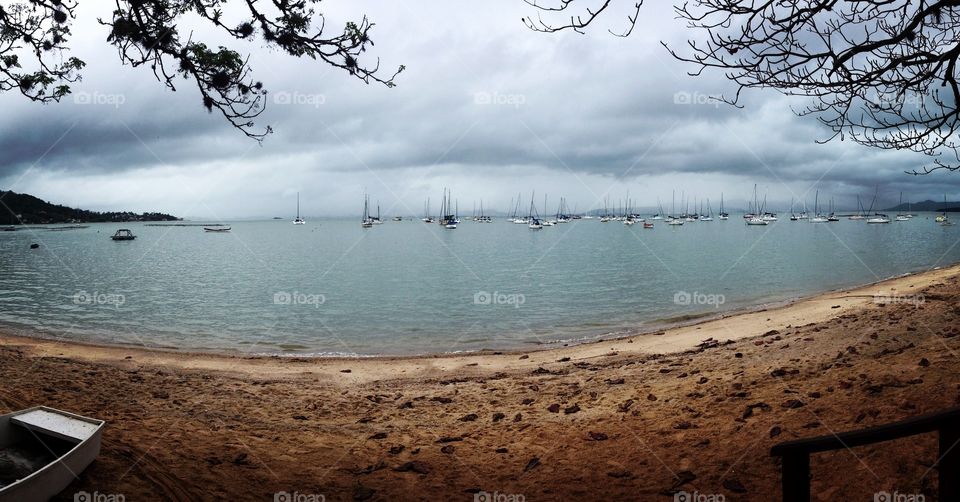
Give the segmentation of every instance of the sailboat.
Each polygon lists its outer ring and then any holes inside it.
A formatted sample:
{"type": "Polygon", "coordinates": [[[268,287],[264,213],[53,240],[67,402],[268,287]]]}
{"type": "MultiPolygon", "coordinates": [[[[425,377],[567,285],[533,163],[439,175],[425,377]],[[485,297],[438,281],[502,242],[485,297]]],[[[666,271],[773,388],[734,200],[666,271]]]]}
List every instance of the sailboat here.
{"type": "Polygon", "coordinates": [[[947,206],[946,195],[944,195],[944,204],[942,214],[936,217],[935,220],[940,226],[952,226],[955,224],[950,221],[946,214],[947,206]]]}
{"type": "MultiPolygon", "coordinates": [[[[852,220],[862,220],[866,219],[862,205],[859,195],[857,195],[858,207],[857,214],[851,216],[847,219],[852,220]]],[[[902,192],[901,195],[902,198],[902,192]]]]}
{"type": "Polygon", "coordinates": [[[534,200],[534,195],[532,192],[531,197],[531,202],[530,207],[527,218],[528,224],[528,228],[532,230],[539,230],[543,228],[543,226],[539,219],[538,214],[537,216],[534,200]]]}
{"type": "Polygon", "coordinates": [[[882,224],[891,222],[890,218],[884,214],[874,212],[874,207],[879,191],[879,187],[877,187],[874,198],[871,203],[870,210],[867,212],[873,212],[873,216],[870,217],[866,220],[868,224],[882,224]]]}
{"type": "Polygon", "coordinates": [[[818,199],[819,195],[819,190],[817,190],[815,197],[815,206],[814,217],[809,220],[812,223],[820,223],[829,222],[828,218],[820,214],[819,211],[818,199]]]}
{"type": "Polygon", "coordinates": [[[902,190],[900,193],[900,201],[898,205],[898,213],[895,218],[896,221],[907,221],[910,219],[906,214],[902,213],[902,190]]]}
{"type": "Polygon", "coordinates": [[[297,225],[301,225],[305,224],[305,220],[300,216],[300,208],[299,191],[297,194],[297,215],[295,219],[293,220],[293,224],[297,225]]]}
{"type": "Polygon", "coordinates": [[[432,223],[435,221],[434,220],[430,214],[430,201],[429,196],[425,202],[425,206],[424,217],[420,220],[426,223],[432,223]]]}
{"type": "Polygon", "coordinates": [[[721,197],[720,208],[718,215],[719,220],[727,220],[729,219],[729,215],[724,210],[723,197],[723,193],[721,193],[721,197]]]}
{"type": "MultiPolygon", "coordinates": [[[[699,221],[707,221],[705,222],[713,221],[712,213],[712,209],[709,202],[709,199],[707,199],[707,213],[699,215],[699,221]]],[[[702,209],[700,213],[703,213],[702,209]]]]}
{"type": "Polygon", "coordinates": [[[444,189],[444,195],[442,200],[441,213],[439,224],[444,226],[447,229],[457,229],[458,220],[456,214],[450,214],[453,210],[451,194],[449,190],[444,189]]]}
{"type": "Polygon", "coordinates": [[[374,222],[370,215],[369,210],[369,196],[365,194],[364,197],[364,205],[363,214],[362,218],[361,223],[362,228],[370,228],[373,226],[374,222]]]}
{"type": "Polygon", "coordinates": [[[681,226],[684,224],[684,220],[675,216],[675,189],[672,198],[671,209],[671,213],[667,217],[667,225],[676,226],[681,226]]]}
{"type": "Polygon", "coordinates": [[[834,211],[834,203],[833,198],[831,198],[829,208],[830,208],[829,213],[827,217],[828,222],[837,222],[839,221],[839,217],[837,217],[834,211]]]}
{"type": "Polygon", "coordinates": [[[763,226],[768,225],[769,222],[767,220],[760,216],[761,213],[757,197],[757,187],[755,183],[754,196],[754,211],[750,217],[746,219],[746,224],[752,226],[763,226]]]}
{"type": "MultiPolygon", "coordinates": [[[[545,220],[541,222],[543,226],[551,226],[549,227],[555,226],[556,222],[555,220],[553,221],[549,220],[545,220]]],[[[544,216],[546,216],[547,212],[547,196],[545,193],[544,198],[544,216]]]]}

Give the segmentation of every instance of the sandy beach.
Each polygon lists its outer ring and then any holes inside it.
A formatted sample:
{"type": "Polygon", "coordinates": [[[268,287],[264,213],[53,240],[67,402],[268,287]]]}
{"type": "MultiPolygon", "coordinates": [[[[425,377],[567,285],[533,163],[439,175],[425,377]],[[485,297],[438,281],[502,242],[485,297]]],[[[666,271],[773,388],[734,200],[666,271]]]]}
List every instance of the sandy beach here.
{"type": "MultiPolygon", "coordinates": [[[[222,356],[99,346],[0,334],[0,413],[42,404],[107,420],[102,455],[61,497],[71,501],[76,491],[122,494],[129,500],[274,499],[285,494],[334,500],[474,500],[476,494],[521,495],[526,501],[594,499],[673,500],[675,492],[722,495],[728,500],[779,500],[780,467],[768,450],[778,442],[877,425],[960,404],[960,266],[953,266],[846,291],[832,292],[774,308],[732,315],[658,333],[541,351],[399,358],[321,359],[222,356]]],[[[877,491],[936,496],[936,438],[931,434],[892,443],[814,455],[812,489],[815,500],[871,500],[877,491]]]]}

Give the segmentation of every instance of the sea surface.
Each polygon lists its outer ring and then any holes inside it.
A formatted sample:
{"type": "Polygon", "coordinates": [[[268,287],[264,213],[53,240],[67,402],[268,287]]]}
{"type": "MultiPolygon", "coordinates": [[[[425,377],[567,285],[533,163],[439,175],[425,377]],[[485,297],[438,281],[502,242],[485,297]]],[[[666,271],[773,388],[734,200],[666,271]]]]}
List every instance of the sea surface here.
{"type": "Polygon", "coordinates": [[[736,214],[727,221],[699,222],[672,228],[657,220],[653,229],[584,219],[536,231],[500,219],[488,224],[464,221],[456,231],[416,220],[392,221],[364,230],[356,220],[309,220],[298,227],[285,220],[232,222],[230,233],[207,233],[200,227],[149,226],[144,224],[91,224],[88,228],[65,231],[32,228],[0,233],[0,325],[29,335],[68,340],[200,351],[295,355],[394,355],[520,349],[626,335],[701,316],[778,302],[960,262],[960,226],[941,227],[933,222],[934,214],[921,213],[910,221],[878,225],[846,220],[819,224],[782,220],[763,227],[750,227],[736,214]],[[131,228],[138,239],[117,243],[108,237],[120,228],[131,228]]]}

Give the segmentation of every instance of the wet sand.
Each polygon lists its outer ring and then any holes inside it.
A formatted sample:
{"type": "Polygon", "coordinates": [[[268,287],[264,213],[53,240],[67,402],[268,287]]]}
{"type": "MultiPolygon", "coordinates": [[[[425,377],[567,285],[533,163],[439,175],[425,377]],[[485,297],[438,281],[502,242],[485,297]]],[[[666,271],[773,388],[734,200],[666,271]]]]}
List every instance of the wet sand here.
{"type": "MultiPolygon", "coordinates": [[[[71,501],[76,491],[122,494],[129,500],[165,498],[174,500],[235,499],[273,500],[277,492],[325,496],[326,500],[473,500],[476,492],[523,495],[527,501],[589,499],[672,500],[675,492],[724,495],[727,500],[778,500],[780,468],[768,449],[777,442],[881,424],[960,404],[960,265],[815,297],[773,309],[751,312],[631,338],[533,352],[401,358],[330,359],[252,358],[107,347],[0,335],[0,412],[42,404],[108,420],[101,456],[62,496],[71,501]]],[[[936,437],[927,435],[890,443],[814,455],[812,462],[814,500],[872,500],[874,492],[924,493],[930,501],[936,495],[936,437]]]]}

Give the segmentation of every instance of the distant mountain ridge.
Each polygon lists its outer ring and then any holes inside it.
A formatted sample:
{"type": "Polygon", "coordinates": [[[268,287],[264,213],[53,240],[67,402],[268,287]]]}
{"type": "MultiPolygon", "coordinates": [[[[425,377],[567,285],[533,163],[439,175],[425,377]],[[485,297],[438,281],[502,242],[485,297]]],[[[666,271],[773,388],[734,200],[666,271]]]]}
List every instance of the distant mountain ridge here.
{"type": "Polygon", "coordinates": [[[167,214],[161,213],[99,212],[73,208],[50,203],[28,194],[17,193],[10,191],[0,191],[0,225],[36,224],[73,223],[106,222],[157,221],[176,221],[180,218],[167,214]]]}
{"type": "Polygon", "coordinates": [[[946,204],[942,201],[925,200],[925,201],[913,203],[905,203],[883,210],[888,212],[925,211],[942,212],[946,206],[946,212],[960,212],[960,202],[947,201],[946,204]]]}

